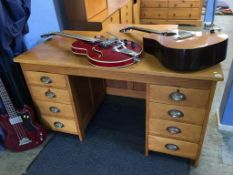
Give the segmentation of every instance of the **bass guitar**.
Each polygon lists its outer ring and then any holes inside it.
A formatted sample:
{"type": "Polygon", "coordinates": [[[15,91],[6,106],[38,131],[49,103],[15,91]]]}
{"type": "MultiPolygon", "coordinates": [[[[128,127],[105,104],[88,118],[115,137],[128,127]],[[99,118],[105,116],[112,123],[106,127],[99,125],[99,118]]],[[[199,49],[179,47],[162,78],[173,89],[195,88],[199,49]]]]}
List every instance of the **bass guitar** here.
{"type": "Polygon", "coordinates": [[[145,52],[152,54],[157,57],[164,66],[173,70],[180,71],[194,71],[210,67],[219,63],[225,59],[227,50],[228,37],[226,34],[212,30],[207,32],[193,32],[181,30],[161,31],[138,27],[128,27],[120,30],[120,32],[126,33],[130,31],[130,30],[134,30],[149,33],[143,37],[143,47],[145,52]]]}
{"type": "Polygon", "coordinates": [[[93,38],[85,36],[78,35],[74,35],[61,32],[55,32],[47,34],[41,35],[41,37],[48,37],[52,35],[57,35],[76,39],[76,41],[72,44],[71,49],[74,54],[81,55],[85,55],[88,59],[89,63],[95,66],[108,67],[122,67],[130,65],[136,63],[140,60],[140,56],[142,52],[142,47],[140,46],[136,43],[132,41],[125,40],[121,40],[115,37],[111,38],[93,38]]]}
{"type": "Polygon", "coordinates": [[[24,108],[18,111],[16,111],[11,100],[10,99],[8,94],[3,83],[2,79],[0,77],[0,96],[7,112],[8,113],[4,115],[0,115],[0,125],[3,129],[5,134],[4,145],[9,150],[17,152],[27,150],[35,147],[39,145],[45,140],[47,135],[44,129],[38,124],[35,121],[34,113],[32,109],[27,106],[24,106],[24,108]]]}

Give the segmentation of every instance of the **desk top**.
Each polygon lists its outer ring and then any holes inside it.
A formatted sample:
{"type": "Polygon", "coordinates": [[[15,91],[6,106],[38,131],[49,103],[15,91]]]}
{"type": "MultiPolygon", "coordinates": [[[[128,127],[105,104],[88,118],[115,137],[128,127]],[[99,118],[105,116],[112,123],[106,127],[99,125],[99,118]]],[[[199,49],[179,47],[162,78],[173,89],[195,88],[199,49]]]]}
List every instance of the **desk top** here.
{"type": "MultiPolygon", "coordinates": [[[[153,56],[149,54],[144,52],[141,61],[133,65],[127,67],[121,68],[111,68],[95,67],[89,64],[85,56],[81,56],[75,55],[71,52],[71,44],[76,40],[59,36],[55,36],[50,40],[45,42],[19,56],[14,59],[14,61],[23,64],[21,65],[41,66],[45,67],[45,66],[54,68],[58,69],[60,68],[70,70],[74,70],[79,71],[74,75],[83,75],[84,73],[88,75],[99,74],[95,77],[101,77],[100,74],[105,74],[104,78],[111,78],[111,74],[122,76],[129,76],[130,78],[135,77],[133,78],[137,79],[137,75],[146,77],[147,76],[168,77],[207,80],[219,81],[223,80],[223,75],[221,63],[212,67],[200,71],[192,72],[177,72],[170,70],[166,68],[160,63],[158,59],[153,56]]],[[[76,31],[65,31],[73,34],[75,33],[83,35],[90,36],[102,35],[110,37],[106,32],[110,32],[120,38],[124,39],[133,40],[138,43],[142,44],[142,38],[145,33],[134,31],[127,34],[120,33],[119,30],[127,25],[111,25],[104,31],[98,32],[76,31]]],[[[153,25],[153,27],[148,25],[143,25],[143,27],[148,27],[153,28],[158,30],[173,29],[178,27],[175,25],[153,25]]],[[[138,82],[144,82],[142,77],[138,82]]],[[[68,75],[73,74],[72,72],[67,72],[68,75]]],[[[66,74],[66,71],[63,72],[66,74]]]]}

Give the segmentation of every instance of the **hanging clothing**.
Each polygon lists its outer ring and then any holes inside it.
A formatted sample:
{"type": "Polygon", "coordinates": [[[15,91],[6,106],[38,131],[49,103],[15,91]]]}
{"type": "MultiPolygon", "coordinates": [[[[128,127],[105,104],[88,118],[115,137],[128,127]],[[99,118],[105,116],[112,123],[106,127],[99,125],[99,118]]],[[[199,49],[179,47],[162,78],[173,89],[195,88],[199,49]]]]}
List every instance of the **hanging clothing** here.
{"type": "Polygon", "coordinates": [[[1,0],[0,3],[0,75],[3,80],[11,99],[17,109],[23,107],[23,105],[31,103],[30,97],[19,65],[13,62],[14,57],[20,54],[26,50],[23,37],[28,31],[27,21],[30,15],[30,6],[31,0],[1,0]]]}

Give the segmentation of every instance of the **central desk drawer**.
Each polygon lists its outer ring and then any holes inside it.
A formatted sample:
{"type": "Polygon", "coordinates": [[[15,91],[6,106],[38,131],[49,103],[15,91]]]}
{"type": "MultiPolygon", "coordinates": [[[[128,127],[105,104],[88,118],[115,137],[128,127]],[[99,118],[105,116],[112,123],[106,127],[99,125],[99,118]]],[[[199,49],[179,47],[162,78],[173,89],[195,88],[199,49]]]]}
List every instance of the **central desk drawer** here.
{"type": "Polygon", "coordinates": [[[166,138],[154,136],[149,136],[148,143],[149,149],[155,151],[166,153],[168,154],[175,155],[188,158],[195,159],[197,154],[198,148],[198,144],[188,142],[184,141],[177,140],[166,138]]]}
{"type": "Polygon", "coordinates": [[[41,101],[37,101],[39,100],[35,101],[35,105],[38,107],[41,114],[56,116],[71,118],[74,118],[74,115],[73,110],[71,105],[64,104],[51,102],[41,101]]]}
{"type": "Polygon", "coordinates": [[[146,8],[146,7],[151,8],[155,7],[158,8],[163,8],[168,6],[168,2],[165,0],[143,0],[141,3],[141,7],[146,8]]]}
{"type": "Polygon", "coordinates": [[[149,88],[150,96],[150,100],[153,101],[161,103],[171,104],[178,105],[191,106],[206,107],[208,103],[209,97],[209,90],[193,89],[189,88],[185,88],[168,86],[154,85],[150,85],[150,90],[149,88]]]}
{"type": "Polygon", "coordinates": [[[44,100],[53,102],[57,102],[66,104],[70,104],[71,103],[70,96],[68,91],[63,89],[59,89],[46,87],[34,86],[29,86],[32,97],[33,95],[34,100],[44,100]]]}
{"type": "Polygon", "coordinates": [[[167,9],[165,8],[142,8],[141,11],[141,18],[152,19],[166,19],[167,17],[167,9]]]}
{"type": "Polygon", "coordinates": [[[66,82],[66,80],[65,75],[56,74],[41,72],[28,71],[24,71],[24,73],[28,83],[34,85],[39,85],[48,86],[52,87],[65,88],[67,87],[66,82]]]}
{"type": "Polygon", "coordinates": [[[48,116],[44,116],[41,118],[43,125],[44,123],[45,127],[51,130],[53,130],[63,132],[75,134],[79,133],[77,131],[76,123],[75,120],[69,119],[64,119],[48,116]]]}
{"type": "Polygon", "coordinates": [[[203,108],[190,107],[180,106],[171,105],[158,103],[153,102],[149,102],[149,114],[150,118],[158,118],[168,120],[172,120],[174,121],[185,122],[200,125],[202,126],[205,115],[206,110],[203,108]]]}
{"type": "Polygon", "coordinates": [[[158,135],[172,138],[177,139],[185,140],[198,143],[200,138],[202,126],[194,125],[183,123],[166,120],[156,119],[150,119],[149,122],[149,134],[154,134],[158,135]]]}

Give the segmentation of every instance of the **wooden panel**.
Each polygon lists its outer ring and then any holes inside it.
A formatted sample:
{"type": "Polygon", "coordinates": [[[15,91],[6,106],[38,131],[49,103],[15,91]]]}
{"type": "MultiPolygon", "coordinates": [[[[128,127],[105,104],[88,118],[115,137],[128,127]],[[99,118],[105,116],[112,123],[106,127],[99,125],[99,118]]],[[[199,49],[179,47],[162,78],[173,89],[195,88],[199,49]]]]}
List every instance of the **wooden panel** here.
{"type": "Polygon", "coordinates": [[[191,8],[193,9],[185,8],[176,8],[172,9],[173,8],[169,9],[168,14],[168,19],[200,19],[200,12],[199,8],[191,8]]]}
{"type": "Polygon", "coordinates": [[[206,109],[202,108],[198,108],[190,107],[179,106],[164,104],[149,102],[150,108],[149,114],[150,118],[159,118],[167,120],[171,120],[175,121],[191,123],[201,125],[203,124],[204,117],[205,115],[206,109]],[[184,116],[180,118],[176,118],[172,117],[167,113],[171,110],[178,110],[182,112],[184,116]]]}
{"type": "Polygon", "coordinates": [[[111,16],[105,20],[102,24],[102,28],[104,29],[110,24],[120,24],[120,14],[119,10],[117,11],[111,16]]]}
{"type": "Polygon", "coordinates": [[[195,125],[182,123],[172,121],[157,119],[150,119],[149,122],[149,134],[154,134],[162,136],[169,137],[175,139],[179,139],[194,142],[198,143],[200,138],[202,126],[195,125]],[[176,134],[171,134],[168,130],[169,127],[174,127],[180,129],[180,133],[176,134]]]}
{"type": "Polygon", "coordinates": [[[161,152],[173,155],[175,155],[188,158],[195,159],[196,157],[197,152],[198,148],[198,144],[188,142],[184,141],[177,140],[166,138],[159,137],[155,136],[149,136],[148,141],[148,145],[150,150],[161,152]],[[177,151],[169,150],[165,147],[166,145],[167,144],[173,144],[178,146],[179,148],[177,151]]]}
{"type": "Polygon", "coordinates": [[[61,103],[70,104],[71,102],[69,94],[67,90],[54,88],[47,87],[33,86],[34,85],[30,86],[29,87],[31,94],[32,95],[34,100],[44,100],[52,102],[57,102],[61,103]],[[51,98],[49,98],[46,96],[46,92],[54,93],[55,97],[51,98]]]}
{"type": "Polygon", "coordinates": [[[133,82],[133,90],[140,91],[146,91],[146,84],[142,83],[139,83],[133,82]]]}
{"type": "Polygon", "coordinates": [[[43,116],[42,118],[41,116],[41,121],[45,127],[51,130],[63,132],[74,134],[75,134],[79,135],[78,134],[76,127],[75,120],[69,119],[60,118],[48,116],[43,116]],[[55,123],[58,122],[59,122],[64,125],[62,128],[59,128],[55,127],[55,123]]]}
{"type": "MultiPolygon", "coordinates": [[[[184,8],[182,7],[192,8],[197,7],[195,8],[200,7],[201,3],[200,4],[200,0],[193,1],[195,0],[189,1],[185,0],[179,1],[172,1],[170,0],[168,4],[169,7],[173,7],[175,8],[179,7],[177,8],[181,7],[184,8]]],[[[192,10],[191,8],[190,10],[192,10]]]]}
{"type": "Polygon", "coordinates": [[[112,95],[122,96],[136,98],[145,99],[146,93],[143,91],[138,91],[129,89],[125,89],[115,88],[107,87],[107,94],[112,95]]]}
{"type": "Polygon", "coordinates": [[[88,19],[94,16],[102,11],[107,8],[107,0],[85,0],[85,4],[87,19],[88,19]]]}
{"type": "Polygon", "coordinates": [[[55,74],[42,72],[25,71],[24,70],[24,74],[29,84],[36,85],[40,85],[52,87],[65,88],[67,87],[65,77],[64,75],[55,74]],[[51,82],[47,84],[42,82],[43,77],[44,78],[48,78],[52,81],[51,82]]]}
{"type": "Polygon", "coordinates": [[[140,22],[140,6],[141,2],[140,1],[142,0],[137,0],[137,3],[135,4],[133,4],[133,23],[135,24],[139,24],[140,22]]]}
{"type": "Polygon", "coordinates": [[[121,24],[132,24],[133,22],[133,16],[132,12],[133,14],[133,9],[132,0],[130,0],[125,6],[121,8],[120,13],[121,11],[120,15],[121,13],[121,24]]]}
{"type": "Polygon", "coordinates": [[[34,103],[37,108],[41,114],[48,115],[56,117],[63,117],[70,118],[74,118],[74,114],[72,108],[72,106],[70,105],[58,103],[42,101],[37,100],[35,101],[34,102],[34,103]],[[58,112],[53,112],[52,113],[51,108],[56,108],[60,111],[58,112]]]}
{"type": "Polygon", "coordinates": [[[209,90],[203,90],[187,88],[174,87],[155,85],[151,85],[150,88],[150,100],[153,101],[163,103],[178,105],[191,106],[206,107],[208,103],[209,97],[209,90]],[[178,91],[185,95],[185,100],[181,101],[175,101],[170,98],[170,94],[178,91]]]}
{"type": "Polygon", "coordinates": [[[141,18],[161,19],[166,19],[167,17],[167,9],[165,8],[141,8],[141,18]]]}
{"type": "Polygon", "coordinates": [[[141,5],[141,7],[146,8],[144,7],[148,8],[146,7],[151,8],[155,7],[158,8],[163,8],[168,6],[168,1],[166,0],[142,0],[141,5]]]}
{"type": "Polygon", "coordinates": [[[118,88],[123,89],[127,89],[127,82],[125,81],[111,80],[106,80],[106,83],[107,87],[118,88]]]}

